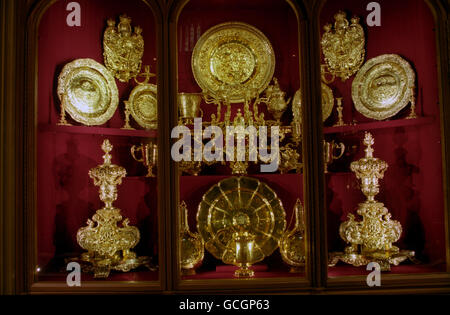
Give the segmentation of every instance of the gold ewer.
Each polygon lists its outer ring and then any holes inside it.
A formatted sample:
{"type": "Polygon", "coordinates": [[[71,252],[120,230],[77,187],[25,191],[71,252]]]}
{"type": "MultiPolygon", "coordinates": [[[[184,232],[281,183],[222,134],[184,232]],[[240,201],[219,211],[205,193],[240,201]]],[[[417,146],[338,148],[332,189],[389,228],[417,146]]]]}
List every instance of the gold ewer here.
{"type": "Polygon", "coordinates": [[[183,200],[179,207],[180,213],[180,235],[179,239],[180,243],[180,261],[181,271],[182,275],[195,275],[195,270],[201,263],[204,257],[204,244],[203,240],[200,235],[201,234],[191,232],[189,228],[188,219],[188,209],[186,204],[183,200]]]}
{"type": "Polygon", "coordinates": [[[178,97],[177,99],[179,111],[179,124],[193,124],[194,118],[200,117],[204,116],[200,106],[202,99],[202,93],[178,93],[178,97]]]}
{"type": "Polygon", "coordinates": [[[328,173],[328,165],[332,163],[333,161],[342,157],[345,151],[345,145],[342,143],[335,143],[334,140],[330,142],[324,141],[324,167],[325,173],[328,173]],[[340,150],[339,154],[335,155],[334,153],[336,148],[340,150]]]}
{"type": "Polygon", "coordinates": [[[279,241],[279,247],[282,258],[284,262],[291,266],[290,271],[292,273],[299,273],[304,271],[305,261],[305,228],[304,209],[300,200],[298,198],[294,207],[295,219],[295,224],[294,229],[285,232],[279,241]]]}
{"type": "Polygon", "coordinates": [[[157,144],[151,142],[151,143],[146,144],[142,144],[138,146],[133,145],[131,148],[131,154],[134,159],[138,162],[142,163],[147,167],[148,171],[146,177],[156,177],[153,173],[153,169],[157,164],[158,153],[157,144]],[[141,157],[139,160],[136,156],[136,152],[141,152],[141,157]]]}

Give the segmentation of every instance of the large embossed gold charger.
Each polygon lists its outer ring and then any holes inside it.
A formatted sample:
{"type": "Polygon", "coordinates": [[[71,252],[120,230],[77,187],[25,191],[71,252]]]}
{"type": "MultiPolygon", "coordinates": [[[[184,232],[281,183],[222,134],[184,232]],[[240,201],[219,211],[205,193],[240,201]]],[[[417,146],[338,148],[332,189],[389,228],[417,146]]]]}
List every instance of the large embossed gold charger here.
{"type": "Polygon", "coordinates": [[[263,33],[251,25],[239,22],[229,22],[214,26],[205,32],[199,39],[194,48],[191,64],[194,77],[199,86],[213,97],[220,98],[220,92],[224,89],[228,90],[230,103],[238,103],[244,101],[246,90],[255,90],[259,93],[263,92],[270,82],[273,76],[275,67],[275,54],[270,42],[263,33]]]}
{"type": "Polygon", "coordinates": [[[227,264],[232,264],[244,268],[264,259],[264,257],[271,255],[278,246],[278,241],[283,234],[286,226],[285,212],[281,201],[270,187],[257,179],[248,177],[231,177],[221,181],[209,189],[204,195],[198,207],[197,220],[197,228],[205,243],[205,247],[213,256],[227,264]],[[244,252],[242,256],[240,251],[244,252]]]}
{"type": "Polygon", "coordinates": [[[88,58],[86,59],[78,59],[65,65],[58,79],[58,87],[57,91],[60,101],[64,103],[64,108],[74,120],[85,125],[101,125],[107,122],[113,115],[118,105],[118,90],[114,78],[108,70],[102,65],[94,60],[88,58]]]}
{"type": "Polygon", "coordinates": [[[415,79],[415,75],[413,70],[408,62],[399,56],[394,54],[385,54],[371,59],[365,63],[356,76],[352,84],[352,98],[356,109],[366,117],[378,120],[383,120],[395,115],[407,105],[411,100],[413,93],[415,79]]]}

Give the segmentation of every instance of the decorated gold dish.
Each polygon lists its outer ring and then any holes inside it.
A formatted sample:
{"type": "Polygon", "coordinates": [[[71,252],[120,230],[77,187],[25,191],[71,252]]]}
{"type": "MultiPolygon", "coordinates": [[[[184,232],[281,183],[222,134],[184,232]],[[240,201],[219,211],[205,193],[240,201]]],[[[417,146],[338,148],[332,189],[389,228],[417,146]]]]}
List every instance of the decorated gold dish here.
{"type": "Polygon", "coordinates": [[[248,90],[256,90],[258,94],[264,91],[272,79],[275,67],[275,58],[274,51],[267,37],[260,31],[249,24],[238,22],[229,22],[214,26],[205,32],[200,38],[194,48],[192,56],[192,68],[194,77],[198,85],[207,93],[216,98],[220,98],[224,89],[231,91],[228,96],[231,103],[243,102],[248,90]]]}
{"type": "Polygon", "coordinates": [[[281,201],[273,190],[266,184],[254,178],[244,177],[230,177],[211,187],[204,195],[199,205],[197,216],[197,228],[205,243],[205,247],[213,256],[227,264],[237,265],[240,269],[235,272],[235,277],[253,277],[253,271],[249,267],[253,264],[264,259],[264,257],[271,255],[278,246],[278,242],[286,227],[285,212],[281,201]]]}
{"type": "Polygon", "coordinates": [[[415,75],[413,70],[409,63],[398,55],[392,54],[385,54],[371,59],[365,63],[356,76],[352,84],[352,98],[356,109],[366,117],[378,120],[383,120],[395,115],[407,105],[412,100],[415,81],[415,75]]]}
{"type": "MultiPolygon", "coordinates": [[[[334,103],[334,98],[332,90],[326,84],[322,83],[321,88],[322,86],[322,110],[323,122],[331,115],[333,109],[334,103]]],[[[302,107],[301,100],[301,92],[299,88],[295,94],[292,103],[292,109],[294,117],[294,121],[301,122],[301,111],[302,107]]]]}
{"type": "Polygon", "coordinates": [[[61,103],[61,121],[65,123],[65,113],[67,112],[76,121],[86,125],[101,125],[107,122],[113,115],[118,105],[118,90],[114,78],[104,66],[92,59],[77,59],[65,65],[58,79],[58,86],[57,93],[61,103]]]}

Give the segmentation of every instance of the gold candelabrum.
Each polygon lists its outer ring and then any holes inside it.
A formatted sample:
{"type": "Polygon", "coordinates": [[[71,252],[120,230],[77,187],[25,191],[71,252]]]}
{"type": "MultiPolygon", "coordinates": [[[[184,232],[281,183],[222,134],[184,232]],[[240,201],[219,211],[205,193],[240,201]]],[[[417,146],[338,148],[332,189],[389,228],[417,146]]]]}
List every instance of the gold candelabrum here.
{"type": "Polygon", "coordinates": [[[304,272],[305,261],[306,257],[305,250],[305,218],[304,209],[300,200],[298,198],[294,207],[295,221],[295,225],[293,229],[285,232],[279,241],[279,247],[282,258],[284,262],[291,266],[290,271],[292,273],[297,273],[304,272]]]}
{"type": "Polygon", "coordinates": [[[180,259],[181,275],[195,275],[195,269],[199,267],[203,261],[204,255],[204,244],[203,240],[200,235],[201,234],[191,232],[189,228],[188,219],[188,209],[186,204],[183,200],[179,207],[180,221],[179,239],[180,243],[180,259]]]}
{"type": "MultiPolygon", "coordinates": [[[[221,85],[214,95],[204,91],[202,97],[195,93],[178,93],[178,103],[180,115],[178,124],[192,124],[193,118],[198,117],[201,112],[200,105],[202,98],[206,104],[214,104],[218,107],[216,113],[212,114],[210,122],[203,122],[202,128],[209,126],[217,126],[222,129],[224,135],[228,126],[233,126],[239,144],[234,147],[234,152],[227,152],[227,156],[232,154],[236,157],[243,156],[243,159],[236,158],[228,162],[233,175],[246,175],[250,162],[259,163],[257,161],[268,162],[258,154],[259,145],[253,145],[250,140],[259,136],[259,126],[280,126],[280,142],[284,139],[285,135],[292,132],[292,128],[281,126],[281,118],[291,100],[285,98],[285,92],[281,90],[277,79],[273,77],[273,84],[269,85],[261,97],[256,88],[246,88],[244,94],[243,111],[239,108],[235,117],[231,119],[231,103],[232,95],[236,93],[236,89],[242,89],[241,85],[221,85]],[[265,104],[275,120],[266,120],[263,113],[259,113],[259,104],[265,104]],[[245,142],[245,146],[239,145],[240,138],[245,142]],[[225,106],[225,114],[221,112],[225,106]]],[[[300,155],[292,145],[280,148],[279,163],[282,172],[293,170],[300,171],[302,165],[299,161],[300,155]]],[[[201,170],[203,164],[211,165],[215,162],[203,160],[199,161],[179,161],[179,167],[182,172],[186,172],[192,175],[197,175],[201,170]]],[[[295,141],[295,147],[299,147],[299,141],[295,141]]]]}
{"type": "Polygon", "coordinates": [[[366,131],[364,140],[365,150],[365,157],[357,161],[351,162],[351,169],[361,182],[361,189],[363,193],[367,198],[365,202],[359,204],[357,214],[362,217],[362,221],[357,221],[352,213],[348,215],[348,220],[342,223],[339,230],[340,235],[343,240],[350,245],[346,247],[344,253],[336,253],[331,255],[330,266],[333,266],[340,260],[351,265],[358,266],[366,265],[371,262],[377,262],[383,271],[389,271],[391,264],[397,265],[405,260],[414,256],[414,251],[401,250],[392,244],[401,237],[402,229],[401,224],[397,221],[391,219],[391,215],[383,203],[376,201],[375,197],[379,192],[379,180],[383,178],[385,172],[388,166],[386,162],[377,158],[373,157],[373,151],[374,139],[370,133],[366,131]]]}
{"type": "Polygon", "coordinates": [[[131,154],[133,158],[138,162],[142,163],[147,168],[147,172],[146,177],[156,177],[153,172],[153,168],[157,166],[158,152],[157,144],[151,142],[143,145],[142,142],[139,146],[133,145],[131,148],[131,154]],[[138,158],[137,153],[140,152],[140,158],[138,158]]]}
{"type": "Polygon", "coordinates": [[[140,238],[140,234],[137,228],[129,225],[129,221],[127,218],[122,221],[121,210],[113,206],[113,202],[117,199],[118,195],[117,190],[117,185],[121,184],[122,178],[126,176],[126,171],[123,167],[115,165],[111,163],[111,152],[113,147],[107,138],[102,145],[102,149],[105,153],[103,156],[104,163],[94,168],[89,171],[89,176],[94,180],[94,184],[99,187],[99,197],[104,203],[104,207],[96,211],[93,217],[87,221],[87,226],[79,229],[77,233],[77,241],[80,246],[87,251],[83,253],[80,260],[84,263],[83,270],[87,272],[93,272],[95,278],[107,278],[112,270],[116,270],[127,272],[140,266],[144,265],[151,269],[148,257],[137,257],[135,253],[130,250],[138,244],[140,238]],[[122,227],[117,226],[121,221],[122,227]]]}

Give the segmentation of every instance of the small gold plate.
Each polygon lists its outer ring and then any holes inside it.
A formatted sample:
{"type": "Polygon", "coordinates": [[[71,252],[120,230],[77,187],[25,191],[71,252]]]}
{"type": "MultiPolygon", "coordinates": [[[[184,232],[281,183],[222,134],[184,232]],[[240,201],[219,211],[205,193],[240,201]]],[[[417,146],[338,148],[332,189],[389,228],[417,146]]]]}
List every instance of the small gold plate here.
{"type": "MultiPolygon", "coordinates": [[[[322,86],[322,108],[323,122],[331,115],[333,109],[334,103],[334,98],[332,90],[326,84],[322,83],[321,88],[322,86]]],[[[301,100],[301,92],[299,88],[295,94],[292,103],[292,108],[294,117],[297,121],[301,121],[301,111],[302,107],[301,100]]]]}
{"type": "Polygon", "coordinates": [[[366,117],[378,120],[383,120],[395,115],[407,105],[411,100],[413,90],[415,82],[415,75],[413,70],[409,63],[398,55],[392,54],[385,54],[371,59],[364,64],[357,74],[352,84],[352,98],[356,108],[360,113],[366,117]]]}
{"type": "Polygon", "coordinates": [[[140,84],[133,89],[130,95],[128,102],[130,111],[132,116],[141,127],[148,129],[157,129],[157,86],[153,84],[140,84]]]}
{"type": "Polygon", "coordinates": [[[270,187],[257,179],[248,177],[231,177],[223,180],[209,189],[204,195],[199,205],[197,215],[197,229],[205,242],[205,248],[215,257],[228,264],[234,264],[236,247],[233,234],[242,229],[255,236],[255,243],[251,250],[251,262],[254,263],[261,260],[266,256],[271,255],[278,246],[278,241],[283,234],[286,226],[285,212],[281,201],[270,187]]]}
{"type": "Polygon", "coordinates": [[[74,120],[85,125],[101,125],[107,122],[113,115],[118,105],[118,90],[114,78],[104,66],[92,59],[78,59],[65,65],[58,79],[58,87],[57,91],[60,101],[65,103],[65,109],[74,120]]]}
{"type": "Polygon", "coordinates": [[[275,54],[270,42],[263,33],[251,25],[239,22],[229,22],[214,26],[205,32],[200,38],[194,48],[191,63],[194,77],[198,85],[212,96],[217,97],[220,90],[227,87],[231,89],[230,102],[235,103],[243,102],[246,90],[255,89],[260,93],[268,86],[273,76],[275,67],[275,54]]]}

